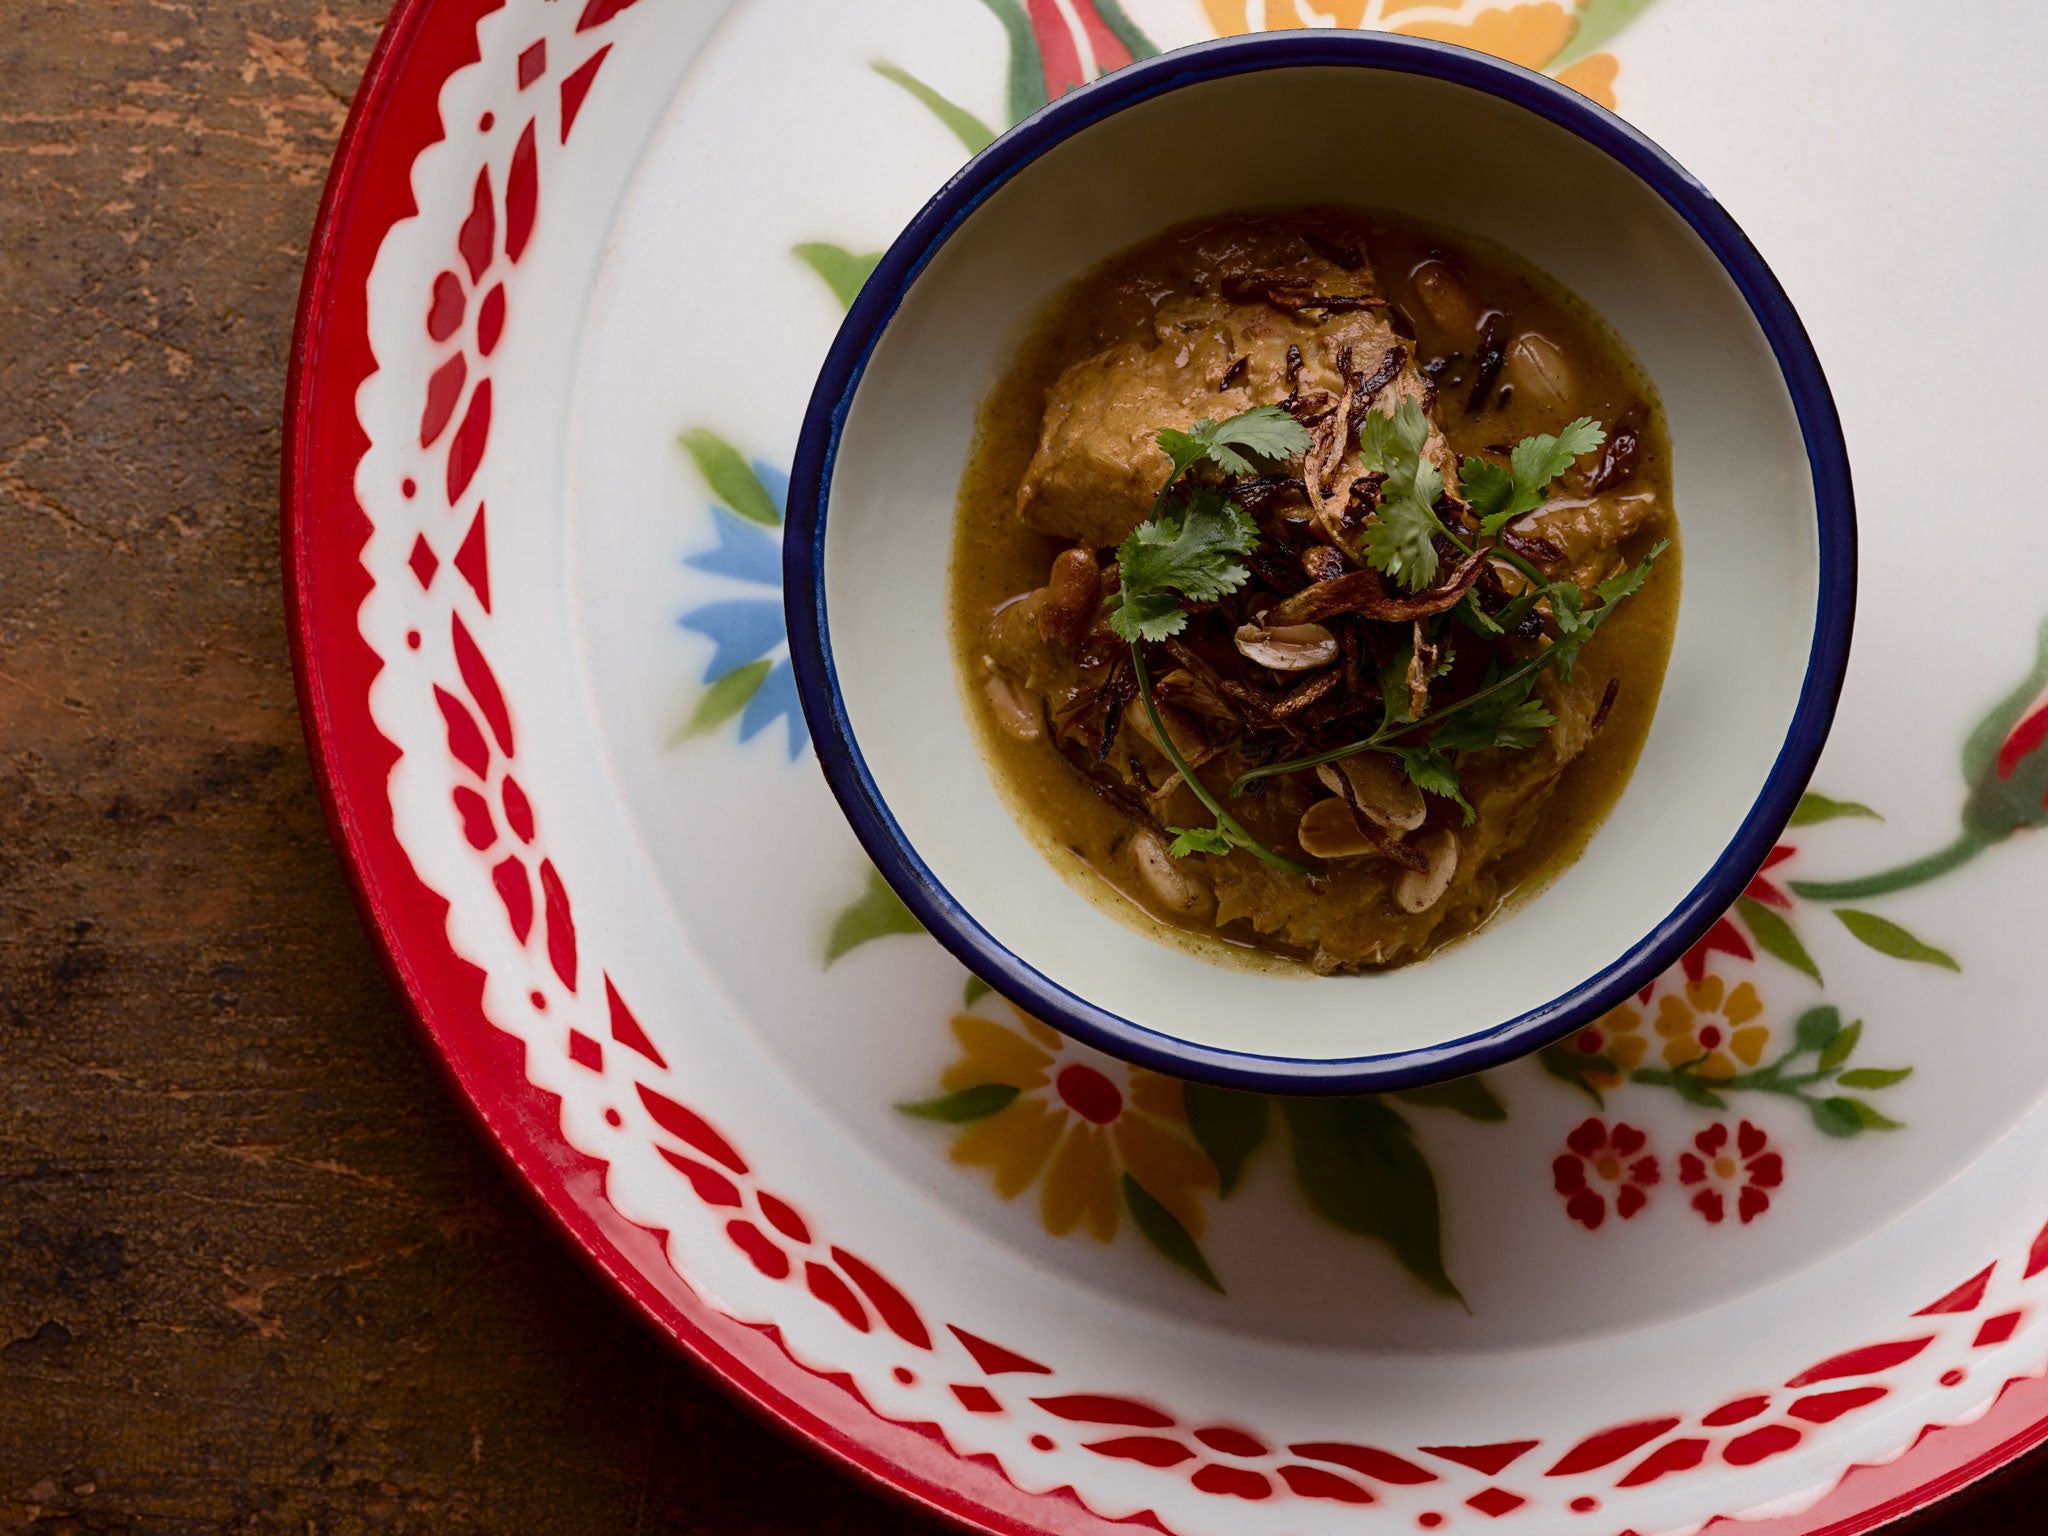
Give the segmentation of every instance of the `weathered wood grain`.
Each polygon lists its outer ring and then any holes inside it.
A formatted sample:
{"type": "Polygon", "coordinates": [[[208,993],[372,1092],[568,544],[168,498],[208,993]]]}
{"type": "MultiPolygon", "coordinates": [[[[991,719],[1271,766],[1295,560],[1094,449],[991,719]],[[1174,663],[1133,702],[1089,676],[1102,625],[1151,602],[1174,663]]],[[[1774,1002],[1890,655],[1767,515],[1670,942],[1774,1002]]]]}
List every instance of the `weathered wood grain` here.
{"type": "MultiPolygon", "coordinates": [[[[6,0],[0,22],[0,1529],[60,1533],[510,1532],[867,1533],[931,1529],[780,1442],[730,1406],[581,1273],[478,1146],[384,986],[325,838],[294,711],[277,577],[276,484],[284,362],[305,243],[330,149],[382,16],[382,0],[6,0]]],[[[1943,1523],[1947,1532],[2028,1529],[2048,1501],[2048,1476],[2030,1471],[1943,1523]]]]}
{"type": "Polygon", "coordinates": [[[916,1522],[761,1429],[664,1350],[563,1252],[476,1142],[383,983],[326,840],[295,715],[277,572],[277,461],[284,366],[304,249],[329,152],[383,14],[382,0],[8,0],[0,14],[0,1529],[50,1532],[859,1532],[916,1528],[916,1522]]]}

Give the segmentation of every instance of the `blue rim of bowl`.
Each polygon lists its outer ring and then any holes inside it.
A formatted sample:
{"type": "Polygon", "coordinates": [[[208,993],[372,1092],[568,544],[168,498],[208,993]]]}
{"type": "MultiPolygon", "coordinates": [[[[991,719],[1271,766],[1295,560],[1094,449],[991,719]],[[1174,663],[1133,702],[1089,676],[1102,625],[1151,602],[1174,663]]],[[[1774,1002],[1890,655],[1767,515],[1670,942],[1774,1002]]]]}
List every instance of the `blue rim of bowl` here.
{"type": "Polygon", "coordinates": [[[796,685],[823,770],[861,844],[919,921],[976,976],[1062,1032],[1119,1057],[1174,1076],[1269,1093],[1352,1093],[1416,1087],[1499,1065],[1562,1039],[1668,970],[1739,896],[1797,807],[1828,734],[1846,671],[1857,581],[1854,500],[1846,448],[1832,394],[1803,325],[1763,256],[1707,189],[1648,137],[1552,78],[1451,45],[1375,32],[1270,33],[1201,44],[1133,64],[1058,99],[993,142],[939,190],[891,245],[850,309],[813,389],[794,457],[784,547],[785,611],[796,685]],[[1805,679],[1789,732],[1760,795],[1705,877],[1621,957],[1565,993],[1500,1024],[1423,1048],[1348,1058],[1296,1058],[1227,1050],[1185,1040],[1096,1006],[1055,982],[995,940],[938,881],[908,841],[869,773],[844,709],[831,650],[822,577],[827,493],[848,409],[879,338],[929,260],[986,199],[1048,150],[1111,115],[1177,89],[1267,69],[1319,66],[1355,67],[1425,76],[1470,87],[1519,106],[1577,135],[1632,172],[1687,222],[1736,283],[1772,348],[1799,420],[1816,491],[1820,558],[1816,623],[1805,679]]]}

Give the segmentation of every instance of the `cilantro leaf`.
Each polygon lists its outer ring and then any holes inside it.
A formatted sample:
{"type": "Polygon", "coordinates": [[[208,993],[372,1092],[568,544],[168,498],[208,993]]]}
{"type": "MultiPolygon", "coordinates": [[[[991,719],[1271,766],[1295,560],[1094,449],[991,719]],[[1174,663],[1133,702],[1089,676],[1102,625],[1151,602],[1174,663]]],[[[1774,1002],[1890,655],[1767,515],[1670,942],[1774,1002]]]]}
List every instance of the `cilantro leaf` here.
{"type": "Polygon", "coordinates": [[[1543,434],[1525,438],[1511,451],[1508,471],[1476,458],[1466,458],[1461,465],[1461,486],[1466,500],[1481,513],[1483,534],[1493,536],[1508,524],[1543,505],[1551,483],[1578,458],[1601,447],[1607,439],[1601,423],[1583,417],[1571,422],[1558,435],[1543,434]]]}
{"type": "Polygon", "coordinates": [[[1376,510],[1376,516],[1363,533],[1362,548],[1369,565],[1413,591],[1421,591],[1433,582],[1440,562],[1433,542],[1441,526],[1432,509],[1410,496],[1392,500],[1383,499],[1376,510]]]}
{"type": "Polygon", "coordinates": [[[1187,470],[1207,456],[1209,448],[1206,433],[1214,430],[1215,422],[1205,419],[1195,423],[1194,433],[1189,433],[1169,428],[1160,430],[1156,435],[1156,443],[1168,456],[1172,466],[1169,485],[1187,470]]]}
{"type": "Polygon", "coordinates": [[[1594,594],[1602,600],[1599,607],[1583,612],[1580,590],[1573,582],[1556,583],[1545,590],[1552,604],[1552,615],[1559,632],[1551,647],[1556,653],[1555,665],[1563,681],[1571,680],[1578,653],[1623,600],[1640,589],[1647,580],[1658,557],[1668,548],[1668,539],[1657,543],[1640,562],[1596,585],[1594,594]]]}
{"type": "Polygon", "coordinates": [[[1312,435],[1286,410],[1277,404],[1250,409],[1219,424],[1209,435],[1209,455],[1230,474],[1254,474],[1257,467],[1244,457],[1245,453],[1269,459],[1285,459],[1308,450],[1312,435]]]}
{"type": "Polygon", "coordinates": [[[1411,782],[1424,793],[1454,801],[1462,808],[1466,826],[1476,820],[1476,812],[1464,796],[1456,770],[1449,753],[1429,746],[1420,748],[1400,748],[1394,750],[1411,782]]]}
{"type": "Polygon", "coordinates": [[[1576,582],[1566,581],[1552,584],[1544,590],[1551,603],[1553,620],[1561,636],[1572,637],[1596,627],[1582,613],[1582,596],[1576,582]]]}
{"type": "Polygon", "coordinates": [[[1454,611],[1454,616],[1469,630],[1483,639],[1497,639],[1505,634],[1505,629],[1480,603],[1476,593],[1467,593],[1454,611]]]}
{"type": "Polygon", "coordinates": [[[1546,486],[1567,470],[1576,459],[1603,446],[1607,438],[1601,423],[1582,416],[1570,423],[1557,436],[1539,435],[1524,439],[1510,454],[1513,476],[1518,489],[1546,486]]]}
{"type": "Polygon", "coordinates": [[[1388,659],[1379,667],[1379,680],[1386,717],[1381,728],[1384,732],[1412,719],[1407,677],[1413,655],[1412,637],[1405,637],[1390,646],[1388,659]]]}
{"type": "Polygon", "coordinates": [[[1461,463],[1461,494],[1469,505],[1484,518],[1506,510],[1514,496],[1514,478],[1508,470],[1477,457],[1465,457],[1461,463]]]}
{"type": "Polygon", "coordinates": [[[1112,628],[1126,640],[1164,641],[1185,629],[1187,618],[1177,594],[1161,591],[1128,598],[1109,615],[1112,628]]]}
{"type": "Polygon", "coordinates": [[[1492,723],[1495,747],[1518,750],[1533,748],[1556,723],[1554,714],[1540,701],[1530,698],[1515,702],[1502,709],[1492,723]]]}
{"type": "Polygon", "coordinates": [[[1372,410],[1359,425],[1360,450],[1369,471],[1377,470],[1389,474],[1388,487],[1396,494],[1403,494],[1412,488],[1414,474],[1428,440],[1430,428],[1419,401],[1412,396],[1404,399],[1394,411],[1372,410]]]}
{"type": "Polygon", "coordinates": [[[1463,754],[1492,748],[1523,749],[1534,746],[1555,722],[1555,716],[1539,701],[1531,697],[1528,684],[1483,700],[1447,718],[1433,733],[1429,745],[1433,750],[1463,754]]]}
{"type": "Polygon", "coordinates": [[[1170,484],[1203,459],[1210,459],[1228,475],[1253,475],[1259,470],[1252,456],[1284,460],[1309,448],[1311,435],[1289,412],[1277,404],[1255,407],[1219,423],[1207,418],[1197,421],[1189,432],[1168,428],[1156,434],[1156,441],[1173,465],[1170,484]]]}
{"type": "Polygon", "coordinates": [[[1259,534],[1255,522],[1216,488],[1198,485],[1188,497],[1135,528],[1118,551],[1120,589],[1111,599],[1110,624],[1127,641],[1166,639],[1186,626],[1181,600],[1211,601],[1237,589],[1249,574],[1238,558],[1251,552],[1259,534]]]}
{"type": "Polygon", "coordinates": [[[1410,396],[1394,412],[1370,411],[1360,423],[1360,450],[1366,471],[1386,475],[1374,521],[1367,526],[1361,542],[1368,564],[1415,592],[1422,590],[1435,579],[1439,562],[1433,539],[1446,531],[1433,508],[1445,489],[1440,470],[1423,454],[1431,429],[1418,401],[1410,396]]]}
{"type": "Polygon", "coordinates": [[[1596,613],[1596,621],[1623,599],[1637,592],[1647,580],[1657,559],[1669,546],[1669,540],[1661,540],[1636,565],[1596,585],[1595,591],[1602,601],[1602,608],[1596,613]]]}
{"type": "Polygon", "coordinates": [[[1181,858],[1197,853],[1219,855],[1227,855],[1233,845],[1227,833],[1220,827],[1198,828],[1167,827],[1168,831],[1176,835],[1168,851],[1173,858],[1181,858]]]}

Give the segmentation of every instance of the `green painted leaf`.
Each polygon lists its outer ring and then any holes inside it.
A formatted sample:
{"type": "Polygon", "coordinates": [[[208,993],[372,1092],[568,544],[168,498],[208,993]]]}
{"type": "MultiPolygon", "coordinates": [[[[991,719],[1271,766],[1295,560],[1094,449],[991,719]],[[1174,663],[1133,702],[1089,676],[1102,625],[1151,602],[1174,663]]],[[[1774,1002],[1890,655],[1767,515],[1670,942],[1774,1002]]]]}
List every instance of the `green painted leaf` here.
{"type": "Polygon", "coordinates": [[[1479,1122],[1497,1122],[1505,1120],[1508,1112],[1481,1075],[1474,1075],[1420,1088],[1399,1091],[1395,1096],[1406,1102],[1426,1107],[1446,1108],[1479,1122]]]}
{"type": "Polygon", "coordinates": [[[1007,1083],[986,1083],[973,1086],[930,1100],[901,1103],[895,1106],[899,1112],[909,1116],[952,1124],[965,1123],[988,1118],[1009,1107],[1019,1095],[1020,1089],[1007,1083]]]}
{"type": "Polygon", "coordinates": [[[1188,1082],[1184,1087],[1184,1106],[1192,1134],[1217,1171],[1221,1195],[1229,1196],[1239,1183],[1246,1160],[1267,1136],[1270,1118],[1267,1099],[1259,1095],[1188,1082]]]}
{"type": "Polygon", "coordinates": [[[963,996],[963,1007],[971,1009],[980,999],[988,995],[993,991],[992,987],[978,976],[970,974],[965,984],[963,996]]]}
{"type": "Polygon", "coordinates": [[[828,937],[824,963],[828,967],[857,947],[889,935],[922,933],[922,926],[878,872],[870,870],[866,888],[862,896],[840,913],[828,937]]]}
{"type": "Polygon", "coordinates": [[[1841,1033],[1840,1013],[1838,1009],[1830,1005],[1821,1005],[1808,1010],[1800,1016],[1795,1025],[1796,1044],[1803,1050],[1826,1051],[1841,1033]]]}
{"type": "Polygon", "coordinates": [[[1121,1188],[1125,1204],[1138,1230],[1158,1252],[1215,1292],[1222,1294],[1224,1289],[1192,1236],[1173,1214],[1127,1172],[1121,1176],[1121,1188]]]}
{"type": "Polygon", "coordinates": [[[675,746],[684,740],[708,734],[741,712],[758,690],[772,666],[772,661],[764,659],[739,668],[712,683],[688,718],[671,736],[669,746],[675,746]]]}
{"type": "Polygon", "coordinates": [[[1728,1107],[1726,1099],[1711,1089],[1693,1072],[1674,1072],[1672,1085],[1684,1101],[1700,1107],[1716,1110],[1722,1110],[1728,1107]]]}
{"type": "Polygon", "coordinates": [[[815,271],[829,286],[843,308],[849,308],[860,290],[879,262],[883,253],[856,254],[837,245],[820,242],[807,242],[793,247],[793,252],[815,271]]]}
{"type": "Polygon", "coordinates": [[[1564,69],[1605,47],[1617,33],[1651,4],[1653,0],[1581,0],[1576,30],[1564,47],[1545,67],[1552,72],[1564,69]]]}
{"type": "Polygon", "coordinates": [[[1822,1052],[1818,1060],[1818,1068],[1823,1071],[1832,1070],[1842,1065],[1850,1058],[1860,1039],[1864,1026],[1859,1019],[1842,1030],[1822,1052]]]}
{"type": "Polygon", "coordinates": [[[1981,721],[1966,740],[1963,756],[1964,778],[1974,785],[1991,773],[2002,745],[2048,682],[2048,620],[2044,620],[2039,632],[2035,665],[2028,675],[1981,721]]]}
{"type": "Polygon", "coordinates": [[[1843,1072],[1837,1080],[1841,1086],[1862,1089],[1880,1089],[1891,1086],[1912,1075],[1913,1068],[1891,1069],[1876,1069],[1864,1068],[1843,1072]]]}
{"type": "Polygon", "coordinates": [[[936,116],[955,135],[971,154],[977,153],[994,140],[995,133],[975,115],[962,108],[908,72],[886,61],[873,61],[871,65],[875,72],[903,88],[936,116]]]}
{"type": "Polygon", "coordinates": [[[1961,965],[1948,953],[1925,943],[1899,925],[1878,915],[1854,909],[1840,908],[1835,914],[1854,937],[1872,949],[1893,958],[1935,965],[1960,973],[1961,965]]]}
{"type": "Polygon", "coordinates": [[[1130,53],[1134,61],[1155,55],[1159,50],[1148,34],[1131,19],[1118,0],[1096,0],[1096,11],[1104,23],[1130,53]]]}
{"type": "Polygon", "coordinates": [[[1007,88],[1007,103],[1011,126],[1048,104],[1038,39],[1023,6],[1018,0],[983,0],[985,4],[1002,24],[1007,34],[1010,54],[1007,88]]]}
{"type": "Polygon", "coordinates": [[[680,440],[716,496],[730,510],[748,520],[772,528],[780,527],[782,518],[773,501],[740,452],[714,432],[699,428],[680,433],[680,440]]]}
{"type": "Polygon", "coordinates": [[[1604,1108],[1604,1095],[1585,1078],[1588,1071],[1618,1073],[1618,1065],[1611,1057],[1604,1055],[1587,1055],[1567,1046],[1552,1045],[1538,1052],[1539,1063],[1548,1074],[1571,1085],[1591,1098],[1597,1107],[1604,1108]]]}
{"type": "Polygon", "coordinates": [[[1902,1123],[1888,1117],[1869,1104],[1859,1099],[1843,1098],[1833,1101],[1847,1106],[1849,1111],[1854,1114],[1863,1128],[1874,1130],[1890,1130],[1903,1128],[1902,1123]]]}
{"type": "Polygon", "coordinates": [[[1817,1128],[1828,1136],[1845,1139],[1861,1134],[1865,1127],[1852,1101],[1845,1097],[1809,1101],[1810,1113],[1817,1128]]]}
{"type": "Polygon", "coordinates": [[[1752,898],[1742,896],[1736,903],[1737,909],[1759,946],[1775,957],[1812,977],[1817,982],[1822,979],[1820,971],[1789,922],[1777,912],[1752,898]]]}
{"type": "Polygon", "coordinates": [[[1809,791],[1802,797],[1788,823],[1795,827],[1821,823],[1840,818],[1857,817],[1884,821],[1883,816],[1869,806],[1856,802],[1836,800],[1821,794],[1809,791]]]}
{"type": "Polygon", "coordinates": [[[1282,1111],[1291,1128],[1296,1179],[1312,1211],[1342,1230],[1383,1242],[1411,1275],[1435,1294],[1463,1301],[1442,1260],[1440,1204],[1434,1174],[1402,1117],[1374,1098],[1292,1099],[1282,1100],[1282,1111]]]}

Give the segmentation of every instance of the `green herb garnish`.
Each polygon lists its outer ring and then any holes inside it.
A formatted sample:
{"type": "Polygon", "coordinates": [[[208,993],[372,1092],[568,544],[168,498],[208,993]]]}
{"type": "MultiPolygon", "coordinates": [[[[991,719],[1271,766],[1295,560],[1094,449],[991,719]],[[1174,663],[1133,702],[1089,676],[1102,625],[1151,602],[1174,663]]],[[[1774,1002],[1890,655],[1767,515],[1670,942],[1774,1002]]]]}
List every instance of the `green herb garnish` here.
{"type": "MultiPolygon", "coordinates": [[[[1519,749],[1534,746],[1555,719],[1532,695],[1535,678],[1553,665],[1568,680],[1579,653],[1625,598],[1641,588],[1669,541],[1659,541],[1638,564],[1596,586],[1600,607],[1582,611],[1577,585],[1567,582],[1548,583],[1537,595],[1549,597],[1561,631],[1540,654],[1496,675],[1491,670],[1470,695],[1414,720],[1407,718],[1405,687],[1399,695],[1383,685],[1387,707],[1382,725],[1367,738],[1317,754],[1275,763],[1243,773],[1231,786],[1232,797],[1242,796],[1253,782],[1280,774],[1310,768],[1376,749],[1397,756],[1419,789],[1458,801],[1472,815],[1461,795],[1444,793],[1444,776],[1455,757],[1490,748],[1519,749]],[[1423,751],[1401,746],[1398,739],[1436,726],[1423,751]]],[[[1384,676],[1390,676],[1396,664],[1391,661],[1384,676]]]]}
{"type": "Polygon", "coordinates": [[[1549,486],[1580,457],[1603,446],[1607,436],[1601,424],[1589,418],[1578,418],[1555,436],[1546,434],[1526,438],[1512,450],[1508,469],[1471,456],[1460,462],[1461,495],[1481,518],[1482,534],[1492,538],[1514,520],[1539,508],[1547,498],[1549,486]]]}
{"type": "MultiPolygon", "coordinates": [[[[1200,420],[1190,430],[1162,429],[1156,439],[1172,468],[1148,517],[1118,547],[1119,588],[1108,601],[1109,625],[1129,645],[1139,696],[1162,750],[1182,780],[1215,819],[1213,827],[1169,827],[1172,857],[1225,856],[1238,847],[1290,873],[1310,873],[1254,838],[1201,781],[1165,730],[1142,647],[1184,632],[1190,603],[1214,602],[1242,588],[1260,534],[1256,523],[1215,478],[1257,474],[1257,459],[1280,460],[1307,450],[1311,434],[1280,406],[1262,406],[1223,421],[1200,420]]],[[[1358,742],[1248,771],[1230,787],[1233,799],[1261,780],[1375,750],[1394,757],[1418,789],[1460,805],[1468,825],[1476,816],[1459,783],[1458,762],[1474,752],[1533,748],[1557,722],[1533,691],[1539,674],[1551,666],[1569,680],[1579,653],[1621,602],[1640,588],[1667,544],[1660,542],[1637,565],[1597,585],[1591,609],[1572,580],[1555,581],[1521,554],[1499,543],[1487,551],[1520,570],[1528,587],[1494,615],[1469,596],[1457,610],[1467,627],[1486,637],[1504,636],[1546,601],[1555,633],[1542,653],[1505,669],[1496,661],[1467,696],[1411,719],[1407,680],[1413,644],[1397,646],[1380,669],[1384,712],[1380,727],[1358,742]]],[[[1424,591],[1438,576],[1438,537],[1470,555],[1473,547],[1443,522],[1436,509],[1446,490],[1441,474],[1425,453],[1432,427],[1412,397],[1392,411],[1369,411],[1358,425],[1363,471],[1384,476],[1373,520],[1364,529],[1360,546],[1368,565],[1410,591],[1424,591]]],[[[1462,496],[1479,516],[1483,538],[1496,539],[1509,522],[1544,505],[1552,482],[1606,439],[1601,424],[1582,417],[1557,434],[1528,437],[1513,449],[1506,469],[1472,457],[1461,462],[1462,496]]],[[[1448,673],[1454,656],[1447,650],[1429,669],[1432,682],[1448,673]]]]}
{"type": "Polygon", "coordinates": [[[1197,485],[1133,530],[1118,550],[1120,588],[1109,600],[1109,621],[1117,634],[1128,641],[1163,640],[1181,632],[1187,621],[1183,600],[1212,601],[1240,588],[1249,573],[1239,557],[1250,554],[1259,536],[1256,523],[1217,486],[1197,485]]]}
{"type": "Polygon", "coordinates": [[[1177,859],[1196,853],[1226,855],[1233,845],[1226,830],[1219,826],[1208,828],[1167,827],[1167,831],[1176,835],[1169,849],[1170,854],[1177,859]]]}
{"type": "Polygon", "coordinates": [[[1189,432],[1163,428],[1155,438],[1174,466],[1167,486],[1205,458],[1211,460],[1226,474],[1248,476],[1257,473],[1257,466],[1247,454],[1273,460],[1286,459],[1307,450],[1312,439],[1306,428],[1281,406],[1269,405],[1254,408],[1219,423],[1208,419],[1197,421],[1189,432]]]}
{"type": "Polygon", "coordinates": [[[1365,472],[1385,474],[1374,519],[1363,533],[1362,547],[1369,565],[1413,591],[1421,591],[1434,581],[1440,564],[1434,542],[1437,536],[1453,537],[1433,509],[1445,490],[1441,474],[1423,452],[1431,429],[1417,399],[1405,399],[1394,413],[1372,410],[1360,422],[1359,441],[1365,472]]]}
{"type": "Polygon", "coordinates": [[[1305,866],[1284,857],[1267,847],[1236,821],[1183,758],[1167,730],[1156,705],[1149,674],[1140,645],[1134,642],[1130,648],[1140,696],[1161,748],[1186,785],[1217,820],[1214,829],[1176,829],[1179,835],[1168,851],[1178,858],[1193,852],[1227,852],[1231,846],[1242,847],[1270,865],[1299,875],[1312,873],[1305,866]]]}

